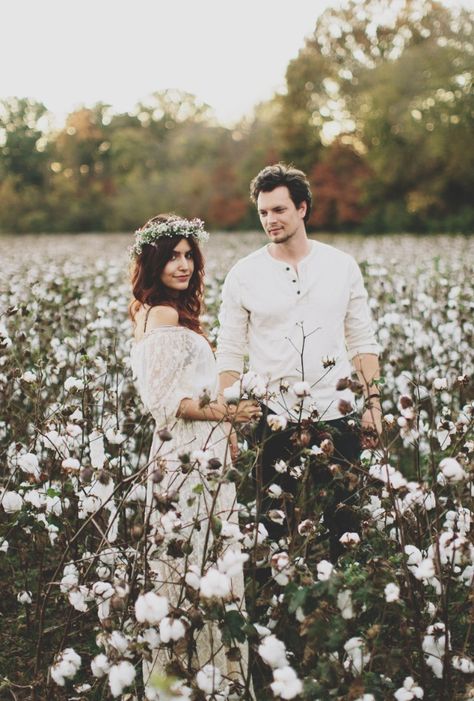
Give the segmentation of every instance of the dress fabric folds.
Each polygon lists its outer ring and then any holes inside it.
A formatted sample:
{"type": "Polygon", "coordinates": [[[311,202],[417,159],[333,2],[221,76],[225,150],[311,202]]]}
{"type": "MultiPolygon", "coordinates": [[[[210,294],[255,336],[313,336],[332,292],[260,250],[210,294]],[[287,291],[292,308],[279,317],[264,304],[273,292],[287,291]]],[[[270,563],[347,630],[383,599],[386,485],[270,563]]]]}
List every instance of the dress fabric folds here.
{"type": "MultiPolygon", "coordinates": [[[[132,346],[131,363],[137,387],[143,403],[156,422],[148,466],[146,516],[149,526],[149,546],[147,552],[148,575],[157,594],[168,597],[170,607],[178,607],[185,612],[193,607],[184,584],[184,574],[189,571],[204,575],[210,567],[216,567],[217,560],[231,550],[240,555],[240,546],[236,537],[214,539],[210,525],[219,522],[238,525],[238,512],[235,485],[222,478],[231,462],[225,427],[218,423],[175,418],[181,401],[186,398],[199,399],[205,395],[215,400],[217,394],[217,371],[212,349],[204,337],[187,328],[179,326],[163,326],[151,330],[132,346]],[[163,441],[158,434],[164,427],[170,431],[172,439],[163,441]],[[209,467],[209,458],[216,458],[221,466],[214,460],[209,467]]],[[[162,647],[155,653],[151,662],[144,664],[145,685],[153,673],[163,674],[168,663],[176,662],[184,669],[200,669],[208,663],[217,667],[225,679],[243,683],[247,665],[245,650],[241,647],[239,660],[229,660],[217,624],[206,623],[195,635],[195,645],[192,650],[179,643],[162,647]]],[[[243,570],[241,563],[238,572],[231,577],[232,589],[227,605],[245,613],[243,570]]],[[[210,602],[202,599],[205,606],[210,602]]]]}

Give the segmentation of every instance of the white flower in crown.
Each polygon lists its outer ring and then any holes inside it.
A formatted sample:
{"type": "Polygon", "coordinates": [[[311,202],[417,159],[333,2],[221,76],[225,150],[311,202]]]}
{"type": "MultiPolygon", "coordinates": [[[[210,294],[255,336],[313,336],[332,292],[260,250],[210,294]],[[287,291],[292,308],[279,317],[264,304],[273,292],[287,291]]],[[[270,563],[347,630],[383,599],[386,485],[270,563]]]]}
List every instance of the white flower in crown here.
{"type": "Polygon", "coordinates": [[[204,242],[208,240],[209,234],[204,228],[204,222],[197,218],[189,220],[176,217],[163,222],[155,222],[135,231],[135,243],[131,246],[129,250],[131,257],[135,257],[141,254],[144,245],[154,245],[159,238],[168,237],[179,236],[187,238],[192,236],[199,242],[204,242]]]}

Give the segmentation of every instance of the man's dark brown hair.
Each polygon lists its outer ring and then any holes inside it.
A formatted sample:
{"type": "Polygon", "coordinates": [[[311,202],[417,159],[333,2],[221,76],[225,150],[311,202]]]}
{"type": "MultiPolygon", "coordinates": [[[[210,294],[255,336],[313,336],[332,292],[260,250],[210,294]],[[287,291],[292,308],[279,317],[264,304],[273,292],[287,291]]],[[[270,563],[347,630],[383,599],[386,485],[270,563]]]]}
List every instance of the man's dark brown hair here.
{"type": "Polygon", "coordinates": [[[302,202],[306,202],[307,207],[304,219],[305,224],[308,222],[312,206],[312,196],[309,183],[304,172],[293,167],[281,163],[269,166],[261,170],[251,182],[250,187],[251,199],[255,205],[260,192],[271,192],[276,188],[282,186],[287,186],[291,199],[298,209],[302,202]]]}

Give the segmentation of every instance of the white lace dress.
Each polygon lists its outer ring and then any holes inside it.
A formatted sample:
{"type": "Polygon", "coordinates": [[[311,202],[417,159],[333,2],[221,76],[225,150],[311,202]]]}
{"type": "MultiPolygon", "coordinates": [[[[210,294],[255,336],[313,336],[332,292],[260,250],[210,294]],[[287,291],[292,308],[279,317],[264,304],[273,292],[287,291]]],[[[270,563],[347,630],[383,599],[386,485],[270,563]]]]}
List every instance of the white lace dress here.
{"type": "MultiPolygon", "coordinates": [[[[163,326],[151,330],[132,346],[131,363],[141,399],[154,418],[156,425],[150,454],[147,485],[147,518],[149,522],[150,542],[147,560],[155,591],[168,597],[170,604],[185,611],[193,608],[183,582],[185,573],[194,570],[204,575],[228,549],[241,553],[237,540],[214,540],[210,526],[220,522],[238,524],[235,485],[221,479],[231,460],[226,432],[220,423],[177,419],[176,415],[181,401],[186,398],[199,399],[205,393],[215,400],[217,392],[217,373],[213,352],[205,338],[187,328],[179,326],[163,326]],[[172,440],[163,441],[158,433],[165,427],[171,432],[172,440]],[[211,463],[213,470],[208,467],[209,457],[217,458],[223,467],[211,463]]],[[[206,624],[195,637],[196,645],[192,655],[179,644],[162,649],[154,657],[144,674],[163,673],[168,662],[178,660],[183,668],[201,668],[210,662],[219,669],[224,678],[242,681],[247,666],[245,652],[240,648],[241,660],[229,661],[217,625],[206,624]]],[[[244,595],[243,572],[241,566],[238,574],[232,577],[231,599],[240,611],[244,611],[244,595]]]]}

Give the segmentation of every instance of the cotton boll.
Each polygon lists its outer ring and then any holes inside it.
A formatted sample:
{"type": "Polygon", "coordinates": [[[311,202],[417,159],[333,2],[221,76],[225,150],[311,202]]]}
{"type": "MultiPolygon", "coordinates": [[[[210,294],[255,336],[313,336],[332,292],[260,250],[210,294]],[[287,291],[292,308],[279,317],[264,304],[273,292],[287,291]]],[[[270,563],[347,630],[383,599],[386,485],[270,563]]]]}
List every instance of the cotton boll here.
{"type": "Polygon", "coordinates": [[[387,603],[391,603],[399,600],[400,588],[394,583],[388,583],[384,589],[385,599],[387,603]]]}
{"type": "Polygon", "coordinates": [[[176,641],[183,637],[186,633],[186,629],[184,625],[181,620],[177,619],[172,619],[165,616],[160,623],[159,627],[160,635],[162,642],[166,644],[171,641],[176,641]]]}
{"type": "Polygon", "coordinates": [[[458,531],[460,535],[467,535],[471,526],[471,513],[469,509],[463,507],[459,507],[455,510],[451,510],[446,513],[444,527],[451,531],[458,531]]]}
{"type": "Polygon", "coordinates": [[[15,513],[21,510],[23,503],[23,499],[17,492],[11,491],[5,491],[0,498],[1,507],[2,506],[6,513],[15,513]]]}
{"type": "Polygon", "coordinates": [[[71,605],[75,610],[79,611],[84,612],[88,610],[88,606],[86,602],[86,598],[88,597],[88,590],[86,586],[81,586],[76,589],[71,590],[68,595],[68,600],[71,605]]]}
{"type": "Polygon", "coordinates": [[[453,458],[445,458],[439,463],[440,472],[438,475],[438,482],[441,484],[458,482],[467,478],[467,474],[457,460],[453,458]]]}
{"type": "Polygon", "coordinates": [[[313,521],[309,519],[304,519],[298,526],[298,533],[302,536],[307,536],[315,532],[315,525],[313,521]]]}
{"type": "Polygon", "coordinates": [[[276,582],[281,586],[286,586],[290,580],[291,576],[293,573],[293,568],[291,567],[289,557],[287,552],[279,552],[274,554],[271,558],[272,575],[276,582]]]}
{"type": "Polygon", "coordinates": [[[357,533],[353,532],[345,532],[339,539],[339,543],[349,546],[353,546],[357,545],[360,541],[360,537],[357,533]]]}
{"type": "Polygon", "coordinates": [[[236,550],[228,550],[223,557],[219,558],[217,564],[220,572],[229,576],[232,577],[239,574],[242,570],[243,563],[244,563],[249,559],[249,555],[236,550]]]}
{"type": "Polygon", "coordinates": [[[207,664],[196,674],[196,682],[198,687],[206,694],[212,694],[217,691],[221,683],[222,676],[218,668],[217,668],[211,664],[207,664]]]}
{"type": "Polygon", "coordinates": [[[327,560],[323,560],[318,563],[317,568],[317,576],[319,581],[327,581],[330,577],[334,569],[334,565],[327,560]]]}
{"type": "Polygon", "coordinates": [[[111,584],[107,582],[96,582],[92,587],[92,596],[98,600],[97,614],[101,621],[109,617],[110,609],[110,598],[114,595],[114,590],[111,584]]]}
{"type": "Polygon", "coordinates": [[[445,627],[443,623],[439,622],[428,627],[424,638],[422,642],[422,648],[425,654],[425,658],[427,665],[431,668],[433,673],[437,678],[441,679],[443,675],[444,658],[446,646],[446,638],[445,627]]]}
{"type": "Polygon", "coordinates": [[[416,685],[416,684],[412,677],[406,677],[401,688],[398,689],[394,694],[396,701],[411,701],[417,698],[423,698],[424,692],[422,688],[416,685]]]}
{"type": "Polygon", "coordinates": [[[126,502],[135,502],[133,501],[144,503],[146,500],[146,489],[145,485],[141,484],[135,484],[128,493],[126,497],[126,502]]]}
{"type": "Polygon", "coordinates": [[[69,592],[68,591],[78,585],[79,579],[79,572],[76,566],[72,562],[64,567],[63,573],[63,577],[60,583],[60,591],[63,593],[69,592]]]}
{"type": "Polygon", "coordinates": [[[272,431],[277,431],[284,430],[287,425],[287,418],[283,415],[279,415],[271,414],[267,416],[267,423],[272,431]]]}
{"type": "Polygon", "coordinates": [[[254,523],[249,523],[245,528],[245,533],[243,541],[243,546],[248,549],[254,548],[255,543],[260,544],[264,542],[268,536],[268,532],[263,523],[259,523],[258,526],[254,523]],[[254,532],[257,527],[257,533],[254,532]]]}
{"type": "Polygon", "coordinates": [[[201,579],[200,574],[200,568],[195,565],[189,565],[185,575],[185,583],[193,589],[198,590],[200,586],[201,579]]]}
{"type": "Polygon", "coordinates": [[[66,648],[58,655],[54,664],[50,669],[51,676],[56,683],[61,686],[65,686],[66,679],[71,679],[74,677],[81,665],[81,657],[71,648],[66,648]]]}
{"type": "Polygon", "coordinates": [[[294,383],[292,389],[296,396],[301,398],[306,397],[311,395],[311,387],[309,383],[305,381],[299,381],[294,383]]]}
{"type": "Polygon", "coordinates": [[[434,577],[436,573],[433,560],[430,558],[425,558],[412,570],[415,577],[420,580],[429,580],[434,577]]]}
{"type": "Polygon", "coordinates": [[[452,659],[452,664],[453,668],[465,674],[474,674],[474,662],[472,659],[462,656],[455,655],[452,659]]]}
{"type": "Polygon", "coordinates": [[[216,569],[211,567],[202,578],[200,584],[200,594],[205,598],[225,598],[229,596],[231,592],[231,583],[228,575],[220,572],[216,569]]]}
{"type": "Polygon", "coordinates": [[[337,605],[341,612],[342,617],[347,620],[354,618],[354,613],[352,603],[352,594],[350,589],[346,589],[339,592],[337,596],[337,605]]]}
{"type": "Polygon", "coordinates": [[[108,659],[106,655],[101,653],[95,656],[91,662],[91,668],[93,676],[99,678],[103,676],[109,672],[110,667],[108,659]]]}
{"type": "Polygon", "coordinates": [[[25,605],[30,605],[32,602],[32,595],[30,591],[21,591],[17,596],[17,601],[22,604],[25,605]]]}
{"type": "Polygon", "coordinates": [[[116,445],[120,445],[126,440],[127,436],[121,433],[117,430],[110,428],[105,432],[105,436],[107,440],[110,444],[116,445]]]}
{"type": "Polygon", "coordinates": [[[83,381],[73,376],[67,378],[64,384],[64,388],[66,392],[77,391],[82,391],[85,385],[83,381]]]}
{"type": "Polygon", "coordinates": [[[240,541],[244,537],[237,524],[233,524],[226,520],[223,520],[220,535],[223,538],[229,543],[234,543],[240,541]]]}
{"type": "Polygon", "coordinates": [[[74,458],[68,457],[63,460],[61,464],[61,468],[66,472],[71,473],[78,473],[81,467],[80,462],[74,458]]]}
{"type": "Polygon", "coordinates": [[[109,673],[109,684],[111,692],[114,697],[120,696],[126,688],[132,683],[135,678],[136,672],[134,667],[129,661],[122,661],[111,667],[109,673]]]}
{"type": "Polygon", "coordinates": [[[109,645],[115,649],[119,654],[123,655],[128,652],[129,644],[129,640],[125,634],[117,630],[113,630],[108,639],[109,645]]]}
{"type": "Polygon", "coordinates": [[[146,623],[150,625],[157,625],[168,614],[169,608],[167,597],[159,596],[153,592],[149,592],[139,596],[135,603],[135,614],[136,618],[139,623],[146,623]]]}
{"type": "Polygon", "coordinates": [[[357,674],[361,674],[363,669],[368,663],[371,655],[365,652],[365,643],[361,637],[352,637],[345,643],[344,648],[349,658],[344,663],[345,668],[357,674]]]}
{"type": "Polygon", "coordinates": [[[283,492],[282,488],[278,485],[273,483],[268,487],[267,492],[270,497],[274,499],[276,499],[280,497],[281,496],[283,492]]]}
{"type": "Polygon", "coordinates": [[[286,654],[286,649],[284,643],[278,639],[273,635],[267,635],[259,646],[258,651],[264,662],[274,669],[285,667],[288,665],[286,654]]]}
{"type": "Polygon", "coordinates": [[[273,675],[274,680],[270,685],[275,696],[278,696],[283,699],[292,699],[303,691],[303,684],[292,667],[287,666],[285,667],[274,670],[273,675]]]}
{"type": "Polygon", "coordinates": [[[277,472],[282,473],[283,473],[287,472],[288,468],[288,466],[286,462],[282,460],[280,460],[275,463],[274,468],[277,472]]]}
{"type": "Polygon", "coordinates": [[[393,489],[398,489],[407,485],[407,480],[401,475],[401,473],[391,466],[387,465],[375,464],[370,467],[369,472],[370,476],[385,483],[390,485],[393,489]]]}
{"type": "Polygon", "coordinates": [[[406,545],[404,549],[405,553],[408,557],[407,561],[407,565],[411,572],[412,570],[420,564],[423,558],[421,551],[417,547],[413,545],[406,545]]]}
{"type": "Polygon", "coordinates": [[[17,463],[21,470],[26,473],[33,475],[37,480],[41,474],[41,470],[39,466],[39,462],[37,456],[32,453],[24,453],[18,457],[17,463]]]}
{"type": "Polygon", "coordinates": [[[98,431],[92,431],[89,437],[89,442],[90,458],[92,467],[96,469],[101,469],[103,466],[106,459],[104,447],[104,443],[103,434],[98,431]]]}
{"type": "Polygon", "coordinates": [[[157,649],[161,643],[161,639],[159,634],[156,628],[152,627],[145,630],[139,635],[137,637],[138,642],[144,641],[148,645],[151,650],[157,649]]]}

